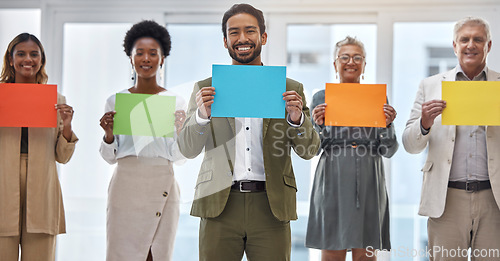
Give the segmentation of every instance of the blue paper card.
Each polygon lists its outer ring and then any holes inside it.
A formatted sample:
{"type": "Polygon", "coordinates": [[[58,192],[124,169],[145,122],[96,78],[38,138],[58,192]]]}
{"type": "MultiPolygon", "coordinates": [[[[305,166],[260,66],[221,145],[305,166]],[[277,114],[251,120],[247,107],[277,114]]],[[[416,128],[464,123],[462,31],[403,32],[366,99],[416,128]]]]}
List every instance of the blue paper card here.
{"type": "Polygon", "coordinates": [[[260,118],[274,118],[285,119],[285,102],[282,95],[286,90],[286,67],[282,66],[265,66],[243,65],[213,65],[212,70],[212,85],[216,92],[212,106],[211,117],[237,117],[260,118]]]}

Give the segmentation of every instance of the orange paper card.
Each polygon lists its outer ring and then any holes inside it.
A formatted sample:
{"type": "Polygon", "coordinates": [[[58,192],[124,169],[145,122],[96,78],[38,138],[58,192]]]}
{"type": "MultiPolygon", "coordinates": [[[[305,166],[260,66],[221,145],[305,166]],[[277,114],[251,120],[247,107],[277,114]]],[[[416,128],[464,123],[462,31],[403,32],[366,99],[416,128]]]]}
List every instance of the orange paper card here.
{"type": "Polygon", "coordinates": [[[3,83],[0,86],[0,127],[57,127],[57,110],[54,108],[57,103],[57,85],[33,84],[25,84],[3,83]]]}
{"type": "Polygon", "coordinates": [[[325,125],[332,126],[372,127],[386,127],[386,121],[383,106],[386,102],[386,84],[368,84],[346,83],[337,84],[327,83],[325,91],[325,101],[327,105],[325,115],[325,125]]]}

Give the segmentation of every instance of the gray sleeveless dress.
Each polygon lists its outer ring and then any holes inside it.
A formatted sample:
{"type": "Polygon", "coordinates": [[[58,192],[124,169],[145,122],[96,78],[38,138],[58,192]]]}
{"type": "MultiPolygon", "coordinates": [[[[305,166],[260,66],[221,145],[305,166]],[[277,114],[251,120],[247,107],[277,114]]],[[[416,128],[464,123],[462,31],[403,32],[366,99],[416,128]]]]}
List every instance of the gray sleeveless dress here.
{"type": "MultiPolygon", "coordinates": [[[[389,222],[389,204],[386,190],[384,170],[382,156],[389,158],[397,151],[398,145],[395,134],[394,127],[384,128],[351,127],[319,126],[313,123],[321,138],[321,156],[315,174],[311,195],[309,216],[306,240],[306,247],[327,250],[339,250],[357,248],[390,249],[389,222]]],[[[324,102],[325,95],[324,90],[315,94],[311,106],[311,111],[318,105],[324,102]]]]}

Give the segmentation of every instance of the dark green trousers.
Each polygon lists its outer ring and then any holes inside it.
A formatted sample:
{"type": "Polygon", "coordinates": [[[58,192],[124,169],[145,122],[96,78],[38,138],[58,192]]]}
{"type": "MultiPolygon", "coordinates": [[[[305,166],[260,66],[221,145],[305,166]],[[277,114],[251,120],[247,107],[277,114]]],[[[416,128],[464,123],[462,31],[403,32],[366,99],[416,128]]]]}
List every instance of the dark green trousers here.
{"type": "Polygon", "coordinates": [[[243,193],[232,189],[224,210],[217,218],[202,218],[200,223],[199,252],[199,261],[240,261],[245,253],[247,257],[248,261],[289,261],[291,250],[291,234],[289,221],[278,221],[271,212],[266,192],[257,192],[243,193]]]}

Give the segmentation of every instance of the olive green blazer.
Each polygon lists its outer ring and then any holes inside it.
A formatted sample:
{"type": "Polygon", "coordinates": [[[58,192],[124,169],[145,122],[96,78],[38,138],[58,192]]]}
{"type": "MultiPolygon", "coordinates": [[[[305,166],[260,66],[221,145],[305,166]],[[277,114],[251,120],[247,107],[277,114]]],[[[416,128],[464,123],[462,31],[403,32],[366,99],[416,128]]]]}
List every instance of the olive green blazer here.
{"type": "MultiPolygon", "coordinates": [[[[227,201],[232,183],[232,173],[235,151],[235,135],[239,130],[235,129],[235,118],[212,118],[208,125],[200,126],[196,121],[196,115],[197,107],[195,99],[198,90],[212,85],[212,79],[208,78],[195,84],[188,107],[187,118],[177,140],[181,152],[188,158],[194,158],[203,151],[205,152],[203,160],[196,184],[195,195],[191,211],[191,215],[205,218],[216,217],[221,214],[227,201]]],[[[267,194],[272,212],[278,220],[285,221],[297,219],[296,208],[296,195],[297,187],[291,161],[291,148],[302,158],[310,159],[318,152],[320,141],[318,134],[314,130],[309,117],[310,113],[305,100],[302,84],[290,79],[286,79],[286,91],[295,91],[303,97],[303,110],[305,118],[302,125],[296,128],[289,125],[285,119],[263,119],[263,152],[267,194]]],[[[301,175],[308,175],[306,172],[301,175]]],[[[258,103],[258,94],[256,99],[258,103]]]]}

